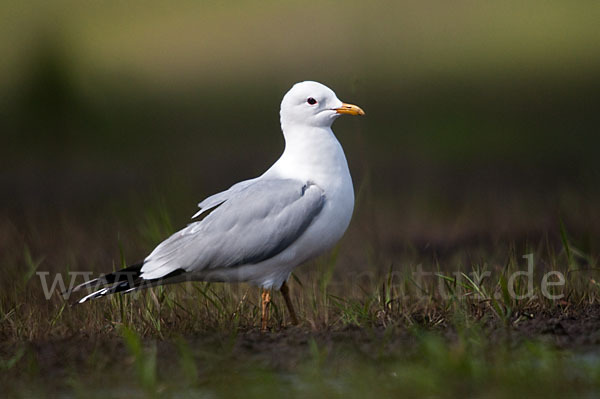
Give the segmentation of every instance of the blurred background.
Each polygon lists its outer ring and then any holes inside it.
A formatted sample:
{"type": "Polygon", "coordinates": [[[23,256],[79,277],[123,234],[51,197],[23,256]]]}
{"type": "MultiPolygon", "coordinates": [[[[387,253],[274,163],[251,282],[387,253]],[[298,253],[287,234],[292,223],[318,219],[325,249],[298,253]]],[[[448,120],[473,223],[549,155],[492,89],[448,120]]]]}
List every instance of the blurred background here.
{"type": "Polygon", "coordinates": [[[343,244],[345,261],[395,263],[422,253],[443,259],[459,253],[470,256],[515,246],[535,246],[542,242],[558,242],[561,219],[580,250],[597,255],[600,229],[598,138],[600,91],[600,3],[591,1],[494,1],[384,1],[306,2],[128,1],[83,2],[67,1],[3,2],[0,14],[0,240],[19,257],[24,247],[44,260],[44,269],[99,268],[118,261],[120,250],[130,262],[142,258],[160,238],[187,223],[199,199],[261,173],[277,159],[283,147],[278,114],[281,97],[296,81],[317,80],[331,87],[342,100],[360,105],[368,114],[362,118],[340,118],[333,127],[347,154],[358,198],[355,218],[343,244]]]}

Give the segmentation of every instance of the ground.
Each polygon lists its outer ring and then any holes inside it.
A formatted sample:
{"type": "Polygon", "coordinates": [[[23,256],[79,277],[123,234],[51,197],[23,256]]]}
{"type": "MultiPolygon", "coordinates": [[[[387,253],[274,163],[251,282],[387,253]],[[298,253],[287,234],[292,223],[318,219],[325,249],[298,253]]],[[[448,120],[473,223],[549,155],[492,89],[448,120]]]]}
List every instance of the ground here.
{"type": "MultiPolygon", "coordinates": [[[[44,395],[89,396],[121,395],[132,396],[230,395],[263,396],[268,393],[349,397],[380,395],[434,396],[438,397],[540,395],[591,394],[600,388],[600,319],[594,259],[573,245],[570,232],[560,228],[556,236],[523,246],[464,241],[441,249],[436,256],[428,246],[405,247],[402,259],[392,248],[392,256],[403,260],[397,265],[379,266],[358,255],[355,232],[331,254],[297,270],[290,282],[293,300],[302,321],[298,327],[290,325],[282,298],[275,292],[269,332],[260,332],[260,290],[246,285],[190,283],[76,305],[73,298],[66,301],[55,290],[47,301],[41,281],[63,272],[85,270],[74,267],[42,274],[46,259],[34,255],[57,242],[69,241],[68,264],[101,264],[110,254],[100,250],[101,226],[85,231],[78,220],[63,214],[62,222],[36,223],[37,234],[26,234],[32,248],[4,252],[6,265],[3,278],[0,359],[2,386],[11,398],[44,395]],[[565,283],[543,289],[541,282],[548,270],[563,274],[565,283]],[[517,250],[532,253],[536,270],[528,277],[528,257],[517,256],[517,250]],[[510,275],[521,272],[522,276],[513,280],[514,296],[509,293],[510,275]],[[533,289],[529,295],[529,278],[533,289]]],[[[171,224],[161,208],[145,211],[149,219],[131,235],[158,239],[171,224]]],[[[18,248],[18,227],[3,225],[6,242],[18,248]]]]}

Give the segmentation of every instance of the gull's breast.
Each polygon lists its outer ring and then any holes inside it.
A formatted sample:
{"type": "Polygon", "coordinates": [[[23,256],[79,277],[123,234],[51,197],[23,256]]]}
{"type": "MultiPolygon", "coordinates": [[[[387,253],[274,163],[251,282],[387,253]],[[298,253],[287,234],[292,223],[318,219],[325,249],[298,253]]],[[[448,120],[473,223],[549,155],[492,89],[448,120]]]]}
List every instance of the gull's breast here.
{"type": "Polygon", "coordinates": [[[262,176],[295,179],[317,185],[324,192],[325,202],[322,209],[302,235],[289,247],[278,256],[277,262],[290,272],[295,267],[331,249],[343,235],[348,227],[353,213],[354,205],[354,196],[353,185],[346,158],[342,148],[330,129],[317,131],[305,132],[306,137],[312,135],[314,139],[285,144],[286,148],[280,159],[262,176]]]}

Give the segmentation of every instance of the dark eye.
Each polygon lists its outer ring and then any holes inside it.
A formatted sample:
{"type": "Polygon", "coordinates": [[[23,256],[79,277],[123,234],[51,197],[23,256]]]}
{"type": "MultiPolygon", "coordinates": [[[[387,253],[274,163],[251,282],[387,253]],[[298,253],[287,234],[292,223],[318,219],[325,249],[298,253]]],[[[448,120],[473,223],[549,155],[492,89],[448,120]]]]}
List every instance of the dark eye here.
{"type": "Polygon", "coordinates": [[[313,99],[315,98],[310,97],[307,99],[307,103],[311,105],[313,105],[317,103],[317,100],[313,99]]]}

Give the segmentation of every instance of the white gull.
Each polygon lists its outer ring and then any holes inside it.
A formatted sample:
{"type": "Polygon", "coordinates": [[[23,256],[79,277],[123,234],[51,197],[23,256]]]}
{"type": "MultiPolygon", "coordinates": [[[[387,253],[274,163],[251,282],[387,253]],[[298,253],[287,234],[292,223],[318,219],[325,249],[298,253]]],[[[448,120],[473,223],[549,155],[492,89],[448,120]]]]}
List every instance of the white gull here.
{"type": "Polygon", "coordinates": [[[142,288],[186,281],[245,282],[262,287],[262,329],[267,328],[267,312],[271,289],[281,290],[293,322],[298,322],[285,284],[294,268],[332,248],[344,234],[350,222],[354,206],[353,184],[345,155],[331,128],[332,123],[342,114],[365,115],[360,107],[341,102],[332,90],[318,82],[306,81],[295,84],[282,99],[280,114],[281,126],[285,140],[285,150],[279,159],[261,176],[235,184],[227,190],[211,196],[199,203],[200,210],[192,219],[208,214],[203,219],[193,222],[161,243],[140,263],[80,285],[72,291],[94,286],[98,289],[83,297],[78,303],[119,292],[128,292],[142,288]]]}

